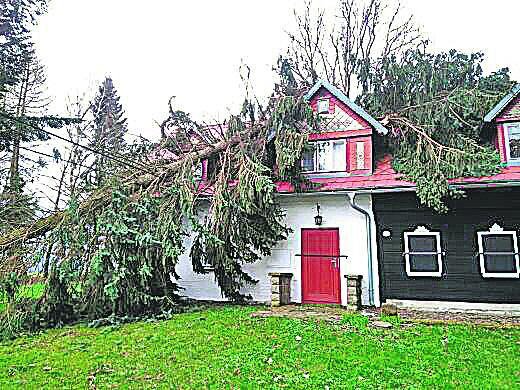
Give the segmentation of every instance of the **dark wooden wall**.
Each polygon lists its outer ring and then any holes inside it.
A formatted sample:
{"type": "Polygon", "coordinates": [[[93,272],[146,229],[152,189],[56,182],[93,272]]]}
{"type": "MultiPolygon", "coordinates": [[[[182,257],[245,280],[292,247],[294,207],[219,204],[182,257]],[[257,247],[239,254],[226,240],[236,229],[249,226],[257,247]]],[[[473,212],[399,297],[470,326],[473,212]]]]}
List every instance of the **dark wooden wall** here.
{"type": "Polygon", "coordinates": [[[511,279],[485,278],[481,276],[476,232],[480,230],[487,231],[494,223],[498,223],[506,230],[516,230],[520,233],[520,188],[469,190],[466,198],[450,202],[450,213],[441,215],[420,206],[414,193],[398,193],[374,195],[374,208],[376,219],[380,275],[381,281],[380,286],[382,299],[449,300],[456,301],[502,303],[520,303],[520,279],[511,279]],[[446,254],[443,258],[443,274],[442,278],[428,277],[407,277],[405,270],[403,231],[415,230],[418,225],[426,226],[429,230],[441,232],[441,245],[446,254]],[[381,235],[384,230],[390,230],[391,236],[386,238],[381,235]]]}

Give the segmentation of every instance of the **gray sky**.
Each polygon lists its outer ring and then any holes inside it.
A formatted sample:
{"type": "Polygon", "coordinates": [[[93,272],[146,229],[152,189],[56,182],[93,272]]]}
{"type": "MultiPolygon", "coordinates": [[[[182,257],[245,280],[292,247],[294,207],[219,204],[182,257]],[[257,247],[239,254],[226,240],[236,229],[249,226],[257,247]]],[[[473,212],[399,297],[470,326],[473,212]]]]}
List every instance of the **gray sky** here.
{"type": "MultiPolygon", "coordinates": [[[[178,108],[192,113],[195,119],[220,120],[227,118],[229,110],[236,111],[243,98],[238,70],[242,59],[253,68],[254,91],[260,96],[266,96],[271,91],[274,79],[271,67],[288,43],[284,32],[293,22],[292,8],[303,4],[302,0],[153,0],[146,1],[118,0],[52,0],[48,14],[41,18],[35,32],[38,54],[47,68],[50,95],[54,98],[52,111],[64,114],[65,97],[84,92],[90,88],[94,90],[105,75],[111,75],[119,92],[129,119],[130,131],[154,138],[159,134],[153,120],[165,119],[168,98],[175,94],[178,108]]],[[[520,54],[518,39],[520,0],[402,0],[403,4],[413,13],[426,35],[430,37],[434,48],[443,50],[454,48],[465,51],[485,51],[487,58],[486,71],[509,65],[514,78],[520,79],[520,54]]],[[[317,0],[316,5],[332,8],[338,3],[334,0],[317,0]]]]}

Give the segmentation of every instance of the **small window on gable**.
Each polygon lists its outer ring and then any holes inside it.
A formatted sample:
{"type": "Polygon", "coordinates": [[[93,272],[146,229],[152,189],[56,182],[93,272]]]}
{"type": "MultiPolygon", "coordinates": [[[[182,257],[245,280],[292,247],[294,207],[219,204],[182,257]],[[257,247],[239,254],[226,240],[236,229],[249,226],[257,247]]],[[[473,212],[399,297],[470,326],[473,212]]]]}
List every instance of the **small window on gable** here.
{"type": "Polygon", "coordinates": [[[326,98],[322,99],[319,99],[317,102],[317,110],[318,114],[325,114],[329,113],[330,101],[330,99],[326,98]]]}
{"type": "Polygon", "coordinates": [[[489,231],[483,231],[477,232],[477,237],[479,249],[480,268],[482,276],[486,278],[520,278],[520,268],[517,233],[516,231],[505,231],[497,223],[491,227],[489,231]]]}
{"type": "Polygon", "coordinates": [[[441,237],[440,232],[433,232],[420,225],[414,232],[404,232],[404,241],[405,253],[404,251],[406,275],[412,276],[438,277],[442,276],[442,266],[443,254],[441,250],[441,237]]]}
{"type": "Polygon", "coordinates": [[[199,162],[196,166],[193,167],[193,178],[197,180],[201,180],[203,177],[204,168],[204,164],[203,162],[199,162]]]}
{"type": "Polygon", "coordinates": [[[507,161],[520,162],[520,123],[512,123],[514,124],[509,124],[505,126],[505,137],[506,143],[507,161]]]}
{"type": "Polygon", "coordinates": [[[346,171],[346,139],[339,139],[337,140],[332,140],[312,142],[308,150],[303,153],[302,164],[302,172],[331,172],[346,171]]]}

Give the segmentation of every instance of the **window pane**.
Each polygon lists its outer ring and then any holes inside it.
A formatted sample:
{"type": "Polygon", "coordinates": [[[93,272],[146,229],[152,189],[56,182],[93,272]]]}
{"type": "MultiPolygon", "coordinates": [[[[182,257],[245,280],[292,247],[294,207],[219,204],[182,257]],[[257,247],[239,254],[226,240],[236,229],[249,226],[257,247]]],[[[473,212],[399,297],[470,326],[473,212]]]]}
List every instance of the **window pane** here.
{"type": "Polygon", "coordinates": [[[201,179],[203,175],[203,164],[202,162],[193,168],[193,177],[196,179],[201,179]]]}
{"type": "Polygon", "coordinates": [[[509,234],[491,234],[483,236],[483,250],[485,254],[484,261],[485,271],[489,273],[498,273],[503,272],[512,273],[516,272],[516,258],[514,254],[514,243],[513,236],[509,234]],[[504,252],[508,254],[501,254],[493,255],[492,252],[504,252]]]}
{"type": "Polygon", "coordinates": [[[439,272],[438,265],[437,255],[410,255],[410,271],[415,272],[439,272]]]}
{"type": "Polygon", "coordinates": [[[510,127],[509,130],[509,142],[510,158],[520,158],[520,126],[516,126],[514,127],[510,127]]]}
{"type": "Polygon", "coordinates": [[[318,105],[317,110],[318,108],[318,113],[328,113],[329,111],[329,99],[321,99],[319,100],[318,101],[318,105]]]}
{"type": "Polygon", "coordinates": [[[356,142],[356,168],[359,169],[365,169],[365,153],[364,151],[365,147],[365,143],[363,142],[356,142]]]}
{"type": "Polygon", "coordinates": [[[302,170],[305,172],[320,171],[324,172],[331,171],[346,171],[346,144],[345,140],[336,140],[334,141],[324,141],[314,142],[312,147],[307,151],[304,152],[302,158],[302,170]]]}
{"type": "Polygon", "coordinates": [[[339,141],[334,141],[333,146],[333,170],[336,171],[345,171],[346,169],[346,147],[345,142],[346,141],[343,140],[339,141]]]}
{"type": "Polygon", "coordinates": [[[517,273],[516,266],[516,260],[514,255],[484,255],[484,261],[485,271],[488,273],[502,273],[500,272],[509,273],[517,273]]]}
{"type": "Polygon", "coordinates": [[[408,236],[409,244],[409,252],[437,252],[436,236],[424,236],[408,236]]]}
{"type": "Polygon", "coordinates": [[[302,157],[302,171],[307,172],[311,172],[315,170],[315,147],[313,146],[309,146],[308,150],[305,150],[302,157]]]}
{"type": "Polygon", "coordinates": [[[319,142],[317,145],[317,159],[318,157],[317,166],[317,171],[330,171],[333,169],[332,152],[332,146],[330,141],[326,141],[324,142],[319,142]]]}

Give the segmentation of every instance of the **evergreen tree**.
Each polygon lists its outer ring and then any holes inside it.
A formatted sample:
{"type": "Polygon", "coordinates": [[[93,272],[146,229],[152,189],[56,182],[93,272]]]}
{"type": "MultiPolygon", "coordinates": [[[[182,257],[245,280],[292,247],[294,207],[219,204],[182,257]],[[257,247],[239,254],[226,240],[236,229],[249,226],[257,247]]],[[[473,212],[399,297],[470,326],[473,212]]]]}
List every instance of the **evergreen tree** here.
{"type": "Polygon", "coordinates": [[[501,69],[489,75],[484,75],[481,66],[484,57],[482,53],[465,54],[454,50],[438,53],[429,53],[424,49],[414,49],[407,52],[401,59],[389,58],[378,71],[368,71],[363,75],[368,89],[356,101],[378,118],[393,132],[378,147],[378,153],[391,153],[394,157],[394,168],[408,179],[417,184],[417,194],[422,204],[441,212],[446,211],[445,198],[462,196],[462,191],[455,191],[449,187],[447,180],[467,176],[484,176],[497,173],[501,162],[493,144],[485,145],[483,117],[508,92],[512,85],[508,69],[501,69]]]}
{"type": "MultiPolygon", "coordinates": [[[[43,69],[36,58],[31,39],[30,30],[38,15],[45,11],[47,2],[43,0],[2,0],[0,10],[0,150],[2,154],[0,174],[4,186],[0,196],[0,231],[22,225],[33,220],[37,207],[36,201],[33,196],[24,193],[24,183],[33,176],[34,159],[30,167],[22,165],[29,160],[21,154],[21,145],[25,142],[47,139],[47,135],[38,129],[38,125],[46,122],[46,118],[36,119],[32,115],[41,114],[46,104],[42,95],[45,78],[43,69]]],[[[35,165],[41,165],[40,161],[35,165]]]]}
{"type": "MultiPolygon", "coordinates": [[[[97,94],[92,104],[92,112],[93,118],[91,147],[106,154],[117,156],[124,154],[126,145],[124,137],[127,131],[127,120],[116,89],[111,78],[107,76],[101,85],[97,94]]],[[[114,160],[109,157],[97,154],[92,168],[91,184],[98,186],[104,184],[117,169],[118,167],[114,160]]]]}
{"type": "Polygon", "coordinates": [[[26,76],[29,64],[34,62],[35,56],[30,34],[30,29],[38,16],[46,10],[46,0],[29,0],[25,1],[15,0],[1,0],[0,5],[0,151],[9,146],[13,140],[13,129],[16,125],[7,103],[9,93],[19,85],[26,76]]]}

